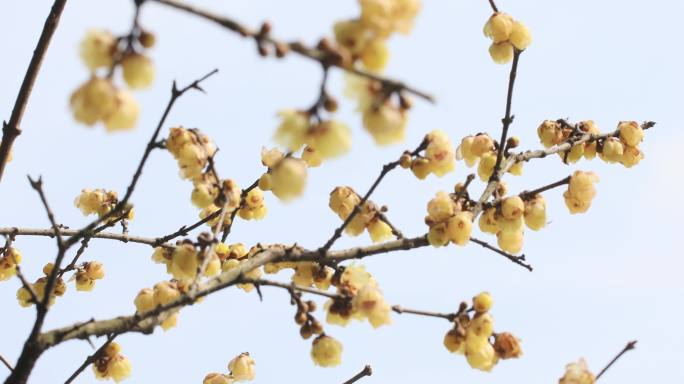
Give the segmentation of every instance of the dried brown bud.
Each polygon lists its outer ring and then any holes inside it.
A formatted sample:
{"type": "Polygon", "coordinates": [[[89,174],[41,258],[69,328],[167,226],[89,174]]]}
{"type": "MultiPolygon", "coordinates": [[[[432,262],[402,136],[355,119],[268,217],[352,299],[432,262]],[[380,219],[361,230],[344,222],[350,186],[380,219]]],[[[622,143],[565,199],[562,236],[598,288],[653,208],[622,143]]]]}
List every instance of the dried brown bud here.
{"type": "Polygon", "coordinates": [[[406,169],[410,168],[412,160],[412,156],[408,153],[404,153],[400,158],[400,159],[399,163],[402,168],[406,169]]]}
{"type": "Polygon", "coordinates": [[[289,51],[289,45],[286,44],[281,42],[279,42],[275,44],[275,49],[276,57],[281,58],[285,56],[289,51]]]}
{"type": "Polygon", "coordinates": [[[522,355],[522,352],[519,339],[518,339],[512,334],[507,332],[503,332],[495,335],[495,341],[494,348],[498,356],[503,359],[513,358],[517,358],[522,355]]]}
{"type": "Polygon", "coordinates": [[[300,334],[303,339],[307,339],[311,337],[313,333],[311,327],[308,323],[305,323],[300,329],[300,334]]]}
{"type": "Polygon", "coordinates": [[[324,100],[323,106],[326,111],[331,113],[337,111],[338,107],[338,103],[336,99],[332,96],[326,95],[325,99],[324,100]]]}
{"type": "Polygon", "coordinates": [[[301,311],[298,311],[295,316],[295,323],[299,325],[303,325],[307,321],[308,317],[306,313],[301,311]]]}
{"type": "Polygon", "coordinates": [[[520,139],[516,136],[513,136],[507,139],[507,147],[510,148],[514,148],[518,147],[520,143],[520,139]]]}
{"type": "Polygon", "coordinates": [[[317,306],[315,302],[311,300],[310,300],[306,302],[306,304],[308,308],[308,312],[313,312],[316,310],[317,306]]]}
{"type": "Polygon", "coordinates": [[[142,31],[138,37],[138,40],[143,47],[146,48],[150,48],[154,46],[156,41],[156,38],[154,34],[150,32],[146,31],[142,31]]]}

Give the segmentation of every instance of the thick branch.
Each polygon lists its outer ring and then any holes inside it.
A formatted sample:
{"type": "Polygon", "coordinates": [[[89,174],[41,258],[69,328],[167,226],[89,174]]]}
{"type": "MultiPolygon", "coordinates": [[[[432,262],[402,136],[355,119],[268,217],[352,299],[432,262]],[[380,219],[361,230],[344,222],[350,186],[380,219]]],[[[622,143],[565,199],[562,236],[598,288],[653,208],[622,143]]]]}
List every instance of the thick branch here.
{"type": "Polygon", "coordinates": [[[32,90],[43,60],[48,49],[52,37],[58,25],[61,15],[67,0],[56,0],[53,5],[44,24],[42,31],[18,93],[9,121],[8,123],[3,122],[3,133],[2,140],[0,144],[0,179],[2,178],[14,141],[21,133],[21,122],[29,100],[32,90]]]}
{"type": "Polygon", "coordinates": [[[300,43],[288,43],[277,39],[267,34],[263,35],[260,31],[251,29],[228,17],[219,15],[189,4],[174,0],[147,0],[154,2],[187,12],[213,22],[244,37],[253,38],[258,38],[275,46],[286,47],[288,51],[294,52],[304,57],[317,61],[326,66],[335,66],[345,71],[380,82],[386,89],[398,92],[405,91],[411,93],[428,101],[434,102],[433,96],[405,84],[399,81],[386,78],[377,75],[354,67],[345,67],[335,62],[331,62],[327,54],[321,50],[307,47],[300,43]]]}

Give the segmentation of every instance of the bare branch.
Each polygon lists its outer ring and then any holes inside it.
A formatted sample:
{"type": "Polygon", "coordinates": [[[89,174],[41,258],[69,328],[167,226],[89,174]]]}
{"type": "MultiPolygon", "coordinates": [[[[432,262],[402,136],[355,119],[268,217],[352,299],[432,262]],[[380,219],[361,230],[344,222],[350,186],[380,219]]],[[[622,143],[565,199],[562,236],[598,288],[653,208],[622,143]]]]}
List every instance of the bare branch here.
{"type": "Polygon", "coordinates": [[[11,373],[14,369],[10,363],[0,354],[0,362],[2,362],[5,367],[6,367],[11,373]]]}
{"type": "Polygon", "coordinates": [[[629,342],[628,342],[624,348],[602,369],[596,377],[597,381],[618,359],[627,352],[635,348],[637,341],[638,340],[634,340],[629,342]]]}
{"type": "Polygon", "coordinates": [[[45,22],[37,44],[23,80],[10,117],[9,122],[3,122],[3,135],[0,144],[0,179],[2,178],[14,141],[21,133],[21,122],[25,111],[36,79],[53,35],[58,25],[61,15],[67,0],[55,0],[45,22]]]}
{"type": "Polygon", "coordinates": [[[371,376],[372,374],[372,369],[370,365],[366,365],[361,371],[351,378],[343,383],[344,384],[352,384],[358,381],[366,376],[371,376]]]}
{"type": "MultiPolygon", "coordinates": [[[[514,117],[511,113],[513,93],[519,59],[522,51],[515,49],[509,79],[505,115],[502,120],[503,126],[497,154],[497,158],[492,176],[490,177],[490,181],[498,180],[499,174],[498,172],[501,166],[501,163],[503,159],[505,145],[510,125],[513,121],[514,117]]],[[[496,6],[492,7],[496,9],[496,6]]]]}
{"type": "Polygon", "coordinates": [[[442,313],[425,311],[412,309],[404,308],[398,305],[395,305],[391,307],[393,311],[399,314],[403,314],[405,313],[423,316],[432,317],[443,318],[451,322],[455,320],[461,313],[442,313]]]}
{"type": "Polygon", "coordinates": [[[515,263],[527,269],[531,272],[533,271],[533,267],[525,262],[525,255],[523,254],[519,256],[515,256],[508,253],[502,250],[491,245],[486,242],[473,237],[471,237],[470,241],[479,245],[485,248],[493,251],[505,257],[515,263]]]}

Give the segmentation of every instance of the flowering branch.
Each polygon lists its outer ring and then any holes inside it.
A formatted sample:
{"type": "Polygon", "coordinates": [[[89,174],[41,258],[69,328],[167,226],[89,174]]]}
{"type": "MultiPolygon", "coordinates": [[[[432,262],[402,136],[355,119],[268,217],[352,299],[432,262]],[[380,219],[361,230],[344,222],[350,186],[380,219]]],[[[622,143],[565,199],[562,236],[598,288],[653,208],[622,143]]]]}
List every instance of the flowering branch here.
{"type": "Polygon", "coordinates": [[[596,377],[596,380],[598,380],[616,361],[623,355],[627,352],[635,348],[637,341],[638,340],[634,340],[629,342],[628,342],[624,348],[602,369],[596,377]]]}
{"type": "Polygon", "coordinates": [[[370,365],[366,365],[363,369],[362,371],[361,371],[351,378],[343,383],[341,384],[352,384],[358,381],[364,377],[367,376],[371,376],[372,374],[372,369],[370,365]]]}
{"type": "Polygon", "coordinates": [[[398,81],[382,77],[367,71],[362,70],[351,66],[346,66],[342,63],[332,59],[331,54],[321,49],[311,48],[299,42],[284,42],[273,37],[262,27],[259,31],[251,29],[228,17],[222,16],[189,4],[174,0],[146,0],[187,12],[213,22],[244,37],[256,39],[255,40],[260,48],[264,42],[275,46],[279,56],[289,51],[294,52],[302,56],[318,62],[325,66],[334,66],[348,72],[373,80],[380,82],[386,90],[394,92],[406,91],[431,102],[435,101],[434,97],[424,92],[398,81]]]}
{"type": "Polygon", "coordinates": [[[2,177],[9,158],[12,146],[15,140],[21,133],[21,122],[32,90],[39,71],[53,35],[58,25],[61,14],[66,4],[66,0],[55,0],[46,20],[37,44],[18,93],[10,118],[8,122],[3,122],[3,135],[0,144],[0,180],[2,177]]]}
{"type": "MultiPolygon", "coordinates": [[[[401,158],[399,159],[384,165],[380,173],[369,189],[342,224],[336,229],[331,237],[319,250],[322,254],[330,249],[335,242],[341,235],[344,230],[361,210],[363,206],[368,200],[379,184],[388,173],[400,165],[401,161],[401,158]]],[[[424,139],[418,147],[414,151],[410,153],[411,156],[415,156],[425,149],[428,145],[428,141],[424,139]]]]}

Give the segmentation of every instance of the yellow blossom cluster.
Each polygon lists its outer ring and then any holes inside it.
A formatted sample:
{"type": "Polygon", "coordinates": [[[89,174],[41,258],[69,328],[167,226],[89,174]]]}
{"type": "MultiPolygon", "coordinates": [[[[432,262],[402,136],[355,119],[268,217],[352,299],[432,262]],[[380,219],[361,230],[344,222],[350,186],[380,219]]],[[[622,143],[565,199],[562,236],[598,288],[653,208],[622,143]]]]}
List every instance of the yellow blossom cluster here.
{"type": "MultiPolygon", "coordinates": [[[[188,129],[181,127],[174,127],[169,130],[169,134],[166,140],[166,146],[169,151],[177,161],[180,169],[180,176],[185,179],[195,180],[200,177],[207,166],[210,158],[214,155],[217,149],[215,145],[210,138],[200,132],[196,129],[188,129]]],[[[218,190],[214,195],[218,196],[218,190]]]]}
{"type": "Polygon", "coordinates": [[[93,363],[92,367],[96,378],[104,380],[106,379],[110,379],[117,383],[126,379],[131,375],[131,365],[130,360],[121,353],[121,348],[119,344],[115,342],[112,342],[106,346],[103,352],[93,363]]]}
{"type": "Polygon", "coordinates": [[[295,272],[292,276],[292,282],[296,285],[302,287],[310,287],[314,286],[321,290],[328,290],[331,285],[334,272],[332,268],[320,264],[315,262],[295,262],[287,261],[285,262],[272,262],[264,265],[264,272],[270,274],[274,274],[284,269],[291,269],[295,272]]]}
{"type": "Polygon", "coordinates": [[[568,189],[564,192],[564,196],[565,202],[571,214],[579,213],[583,213],[587,211],[591,205],[591,203],[596,194],[596,191],[594,185],[599,179],[595,173],[591,172],[584,172],[579,170],[574,172],[570,178],[568,185],[568,189]]]}
{"type": "Polygon", "coordinates": [[[203,384],[232,384],[237,382],[250,381],[254,380],[256,376],[255,367],[255,362],[248,352],[244,352],[232,359],[228,364],[229,374],[213,373],[206,375],[203,381],[203,384]]]}
{"type": "MultiPolygon", "coordinates": [[[[139,105],[128,90],[117,88],[112,81],[112,76],[116,67],[121,66],[125,83],[132,89],[140,89],[148,87],[152,84],[155,76],[154,66],[149,58],[136,50],[134,35],[124,38],[117,38],[111,32],[104,30],[90,30],[80,44],[80,56],[84,63],[91,73],[91,77],[74,91],[70,100],[71,109],[76,120],[87,125],[92,126],[99,121],[103,122],[108,131],[125,130],[135,127],[139,114],[139,105]],[[106,77],[96,74],[99,69],[106,70],[106,77]]],[[[137,36],[138,50],[142,50],[151,47],[154,43],[154,36],[147,32],[140,32],[137,36]]]]}
{"type": "Polygon", "coordinates": [[[404,168],[410,168],[414,175],[420,179],[424,179],[431,173],[441,177],[455,169],[456,152],[448,136],[444,131],[438,130],[434,130],[425,137],[426,146],[425,149],[425,156],[418,155],[414,156],[409,152],[405,152],[400,159],[400,165],[404,168]]]}
{"type": "Polygon", "coordinates": [[[363,126],[372,136],[376,144],[381,145],[395,144],[404,141],[406,131],[408,110],[411,106],[410,101],[403,95],[398,95],[399,103],[394,102],[388,93],[384,89],[380,82],[354,75],[347,76],[346,96],[357,101],[357,109],[362,115],[363,126]]]}
{"type": "MultiPolygon", "coordinates": [[[[305,144],[313,160],[323,160],[337,157],[342,155],[347,152],[351,146],[351,132],[348,126],[341,122],[333,120],[313,121],[310,111],[290,110],[284,110],[279,113],[281,120],[276,132],[275,137],[276,142],[286,148],[291,152],[295,152],[300,150],[305,144]]],[[[316,166],[318,162],[313,161],[308,165],[316,166]]]]}
{"type": "Polygon", "coordinates": [[[105,271],[102,263],[97,261],[91,261],[82,264],[76,271],[72,278],[75,282],[77,291],[90,291],[94,288],[96,280],[102,279],[105,275],[105,271]]]}
{"type": "MultiPolygon", "coordinates": [[[[457,158],[463,159],[470,168],[479,162],[477,171],[478,175],[482,181],[488,181],[492,175],[496,165],[497,155],[498,143],[485,133],[481,133],[474,136],[467,136],[462,139],[460,145],[457,150],[457,158]]],[[[523,162],[516,162],[508,171],[509,173],[517,176],[522,174],[523,167],[523,162]]],[[[512,141],[517,143],[518,139],[513,136],[512,141]]]]}
{"type": "Polygon", "coordinates": [[[500,64],[504,64],[510,62],[514,55],[515,50],[521,51],[526,49],[532,42],[532,36],[528,29],[523,23],[516,20],[508,14],[501,12],[495,12],[486,23],[483,31],[486,37],[490,38],[492,41],[489,51],[490,55],[494,62],[500,64]]]}
{"type": "MultiPolygon", "coordinates": [[[[185,289],[185,286],[176,281],[163,281],[154,285],[153,289],[147,288],[142,289],[136,296],[134,300],[137,315],[144,315],[156,309],[157,307],[166,305],[180,298],[185,289]]],[[[161,321],[160,325],[164,331],[176,326],[178,314],[176,310],[160,319],[161,321]]]]}
{"type": "Polygon", "coordinates": [[[10,247],[3,250],[3,254],[0,258],[0,281],[5,281],[16,275],[16,270],[17,266],[21,263],[22,257],[21,253],[17,248],[10,247]]]}
{"type": "MultiPolygon", "coordinates": [[[[372,201],[366,201],[354,216],[345,229],[345,233],[355,237],[367,230],[373,242],[380,242],[391,238],[393,234],[391,227],[381,217],[379,208],[372,201]]],[[[344,186],[342,187],[337,187],[331,192],[329,200],[329,207],[344,221],[351,215],[355,208],[361,201],[361,197],[350,187],[344,186]]]]}
{"type": "Polygon", "coordinates": [[[238,215],[245,220],[259,220],[266,216],[267,210],[265,203],[263,192],[259,187],[256,187],[249,191],[246,196],[243,203],[239,208],[238,215]]]}
{"type": "Polygon", "coordinates": [[[559,379],[559,384],[594,384],[596,380],[595,376],[589,369],[584,359],[580,359],[577,363],[574,362],[567,365],[565,373],[563,377],[559,379]]]}
{"type": "Polygon", "coordinates": [[[345,326],[353,319],[362,320],[367,319],[374,329],[391,323],[391,307],[385,300],[378,286],[377,282],[363,266],[350,265],[345,268],[338,279],[334,279],[333,283],[342,299],[333,299],[326,303],[325,308],[327,312],[326,321],[331,324],[345,326]]]}
{"type": "MultiPolygon", "coordinates": [[[[79,195],[74,200],[74,204],[82,213],[85,216],[92,214],[97,214],[100,218],[106,215],[115,208],[119,201],[117,192],[113,191],[108,191],[104,189],[83,189],[79,195]]],[[[125,219],[130,220],[134,217],[134,209],[129,205],[125,219]]],[[[110,221],[118,220],[116,218],[111,218],[110,221]]]]}
{"type": "MultiPolygon", "coordinates": [[[[569,151],[559,152],[559,156],[567,163],[575,163],[583,157],[588,160],[594,159],[598,153],[599,158],[608,163],[620,163],[628,168],[638,164],[644,157],[643,153],[638,146],[644,138],[644,131],[639,123],[632,121],[623,121],[618,124],[616,135],[603,138],[594,138],[579,144],[574,144],[569,151]]],[[[563,143],[569,140],[574,133],[574,128],[562,123],[562,120],[544,120],[536,130],[541,142],[546,148],[563,143]]],[[[590,119],[577,124],[577,128],[582,134],[601,135],[598,126],[590,119]]]]}
{"type": "Polygon", "coordinates": [[[489,312],[493,304],[493,300],[490,294],[486,292],[482,292],[473,298],[473,309],[475,313],[471,318],[466,312],[454,319],[454,327],[446,333],[443,342],[446,349],[451,353],[464,354],[469,365],[473,368],[488,372],[498,363],[499,359],[518,358],[522,353],[519,340],[509,332],[494,333],[493,324],[493,319],[489,312]],[[494,343],[490,343],[493,335],[494,343]]]}
{"type": "Polygon", "coordinates": [[[505,251],[514,254],[520,252],[523,246],[524,228],[523,223],[533,230],[538,230],[544,227],[546,223],[546,204],[542,195],[537,194],[524,200],[518,195],[503,198],[497,206],[488,208],[483,212],[478,221],[479,227],[482,232],[493,234],[497,235],[497,241],[500,248],[505,251]]]}
{"type": "Polygon", "coordinates": [[[311,356],[315,364],[322,367],[333,367],[339,365],[341,362],[341,356],[343,349],[342,344],[337,340],[325,334],[322,334],[315,338],[312,343],[311,356]]]}
{"type": "MultiPolygon", "coordinates": [[[[51,274],[54,267],[53,263],[47,263],[43,268],[44,276],[36,280],[33,284],[29,284],[29,287],[37,297],[38,301],[42,301],[44,298],[46,293],[45,291],[49,275],[51,274]]],[[[60,276],[56,278],[53,290],[50,295],[48,302],[48,306],[53,305],[57,296],[61,297],[65,294],[67,287],[64,281],[60,276]]],[[[19,305],[23,307],[28,307],[34,304],[30,291],[26,288],[22,286],[17,291],[16,295],[19,305]]]]}
{"type": "Polygon", "coordinates": [[[461,246],[465,245],[469,242],[472,229],[472,221],[473,217],[471,212],[463,209],[463,200],[455,201],[456,197],[440,190],[434,198],[430,200],[427,206],[428,215],[425,218],[425,222],[429,226],[428,239],[431,245],[437,247],[446,245],[450,242],[461,246]]]}
{"type": "Polygon", "coordinates": [[[340,21],[334,25],[335,38],[339,46],[347,50],[353,62],[360,62],[366,69],[374,71],[383,71],[389,59],[389,52],[386,41],[395,32],[406,34],[410,33],[415,19],[421,8],[420,0],[358,0],[361,7],[361,14],[359,18],[340,21]]]}
{"type": "Polygon", "coordinates": [[[275,148],[268,150],[263,147],[261,155],[262,164],[268,168],[268,171],[262,175],[257,186],[262,190],[267,191],[271,191],[275,196],[284,201],[289,201],[302,195],[306,186],[307,176],[307,163],[302,159],[290,156],[286,156],[283,152],[275,148]]]}

